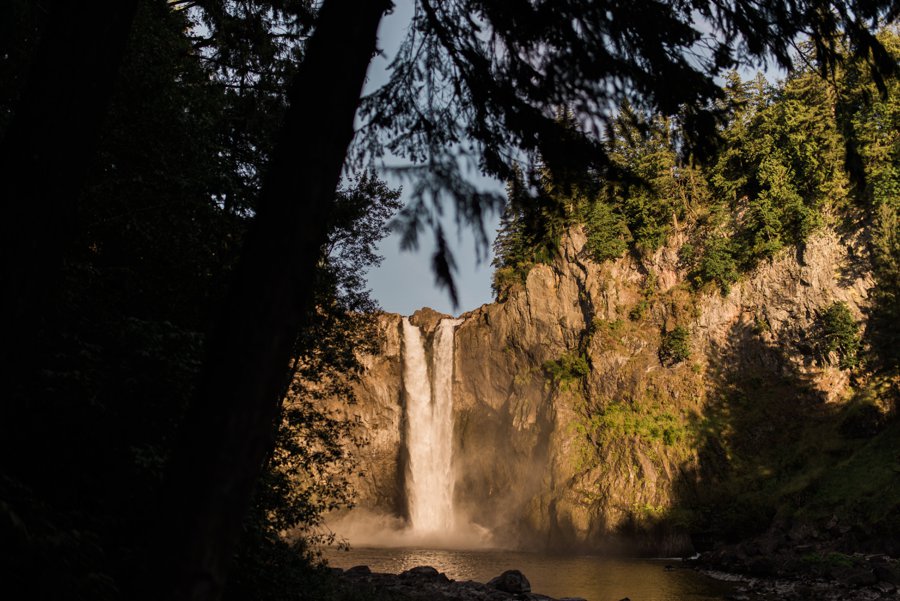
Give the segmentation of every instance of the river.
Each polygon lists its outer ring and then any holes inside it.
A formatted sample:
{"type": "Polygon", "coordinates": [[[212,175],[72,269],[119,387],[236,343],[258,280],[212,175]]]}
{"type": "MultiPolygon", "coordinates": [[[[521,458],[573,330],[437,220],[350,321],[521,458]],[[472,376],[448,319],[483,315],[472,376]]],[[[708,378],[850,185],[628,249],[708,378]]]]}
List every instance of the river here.
{"type": "Polygon", "coordinates": [[[429,565],[453,579],[485,582],[509,569],[518,569],[529,579],[533,592],[558,597],[582,597],[590,601],[618,601],[626,597],[634,601],[723,601],[733,589],[731,584],[718,581],[681,566],[678,560],[613,559],[605,557],[578,555],[562,555],[492,550],[453,550],[398,548],[354,548],[346,552],[331,548],[325,554],[330,566],[345,568],[366,564],[375,572],[399,573],[416,566],[429,565]]]}

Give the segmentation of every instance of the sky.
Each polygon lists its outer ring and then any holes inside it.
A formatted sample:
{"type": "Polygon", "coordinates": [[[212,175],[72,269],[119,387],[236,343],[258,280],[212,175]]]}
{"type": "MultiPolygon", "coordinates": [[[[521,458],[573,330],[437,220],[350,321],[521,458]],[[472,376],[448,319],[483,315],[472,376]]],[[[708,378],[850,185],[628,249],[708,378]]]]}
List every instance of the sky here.
{"type": "MultiPolygon", "coordinates": [[[[400,251],[399,235],[393,235],[383,240],[379,246],[379,252],[385,258],[380,266],[370,270],[367,279],[374,297],[384,310],[409,316],[418,309],[426,306],[446,314],[457,315],[469,311],[493,300],[491,288],[491,267],[492,253],[480,262],[477,260],[473,233],[468,229],[458,230],[454,222],[452,211],[448,211],[444,226],[457,266],[455,278],[460,304],[454,308],[446,290],[437,288],[430,265],[434,244],[428,232],[420,237],[420,248],[416,251],[400,251]]],[[[396,52],[412,16],[413,4],[411,0],[396,0],[394,11],[382,21],[379,31],[379,48],[383,54],[372,61],[363,93],[369,93],[382,85],[388,77],[387,65],[396,52]]],[[[474,180],[481,187],[500,191],[504,188],[500,182],[476,176],[474,180]]],[[[486,231],[493,241],[499,222],[499,213],[485,221],[486,231]]],[[[770,81],[775,81],[785,74],[771,66],[763,72],[770,81]]],[[[744,80],[752,78],[756,71],[750,68],[739,71],[744,80]]],[[[380,174],[394,187],[401,183],[388,175],[380,174]]],[[[404,190],[403,199],[408,199],[408,195],[404,190]]]]}
{"type": "MultiPolygon", "coordinates": [[[[446,216],[444,228],[456,262],[457,270],[455,278],[459,299],[459,306],[454,309],[447,291],[436,287],[430,265],[434,244],[428,231],[421,236],[419,251],[400,251],[399,235],[388,236],[379,246],[379,250],[384,259],[381,266],[370,270],[367,278],[374,297],[385,311],[408,315],[425,306],[447,314],[458,315],[492,301],[490,255],[479,264],[477,260],[473,233],[469,229],[457,230],[452,210],[446,216]]],[[[379,31],[379,48],[385,53],[371,62],[364,94],[375,90],[386,81],[388,58],[394,55],[412,15],[412,3],[408,0],[397,0],[394,11],[382,21],[379,31]]],[[[499,221],[499,215],[494,215],[484,223],[486,231],[493,240],[499,221]]],[[[501,182],[475,177],[479,187],[502,190],[501,182]]],[[[399,181],[381,174],[393,186],[399,185],[399,181]]],[[[404,189],[403,200],[409,196],[404,189]]]]}

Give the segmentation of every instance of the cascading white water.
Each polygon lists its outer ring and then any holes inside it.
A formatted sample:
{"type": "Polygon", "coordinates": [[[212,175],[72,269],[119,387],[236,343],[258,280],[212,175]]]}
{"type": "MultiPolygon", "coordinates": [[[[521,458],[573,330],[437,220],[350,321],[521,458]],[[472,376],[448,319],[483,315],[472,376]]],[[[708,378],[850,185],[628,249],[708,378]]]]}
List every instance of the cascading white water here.
{"type": "Polygon", "coordinates": [[[421,330],[403,317],[404,363],[403,379],[406,396],[407,431],[406,436],[409,459],[407,486],[408,509],[411,529],[419,533],[447,533],[453,529],[452,420],[452,386],[454,329],[462,320],[446,319],[441,321],[435,334],[433,345],[431,379],[429,373],[421,330]]]}

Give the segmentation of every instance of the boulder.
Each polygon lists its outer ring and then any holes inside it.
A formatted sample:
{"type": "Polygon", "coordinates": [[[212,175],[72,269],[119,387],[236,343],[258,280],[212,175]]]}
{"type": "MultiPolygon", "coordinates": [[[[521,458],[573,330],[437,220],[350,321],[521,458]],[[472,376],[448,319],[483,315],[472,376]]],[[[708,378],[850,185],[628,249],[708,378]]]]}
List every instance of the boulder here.
{"type": "Polygon", "coordinates": [[[490,580],[487,584],[490,587],[502,591],[515,594],[531,592],[531,585],[527,578],[518,570],[507,570],[500,575],[490,580]]]}
{"type": "Polygon", "coordinates": [[[358,565],[350,568],[346,570],[346,573],[350,575],[357,575],[370,574],[372,573],[370,567],[366,565],[358,565]]]}
{"type": "Polygon", "coordinates": [[[449,578],[444,574],[439,572],[436,568],[429,566],[417,566],[405,571],[399,575],[401,579],[407,579],[426,580],[432,582],[446,583],[450,582],[449,578]]]}
{"type": "Polygon", "coordinates": [[[900,567],[887,563],[878,563],[873,566],[873,571],[878,580],[895,585],[900,584],[900,567]]]}
{"type": "Polygon", "coordinates": [[[417,576],[434,577],[440,575],[437,569],[431,566],[417,566],[403,572],[401,576],[407,575],[408,576],[417,576]]]}

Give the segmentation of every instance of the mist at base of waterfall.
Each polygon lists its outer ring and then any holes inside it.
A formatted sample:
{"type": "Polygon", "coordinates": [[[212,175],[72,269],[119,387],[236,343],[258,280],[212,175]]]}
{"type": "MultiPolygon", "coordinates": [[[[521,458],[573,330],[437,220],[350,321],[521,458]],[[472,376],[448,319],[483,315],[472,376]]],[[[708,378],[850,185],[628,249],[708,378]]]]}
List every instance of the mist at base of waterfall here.
{"type": "Polygon", "coordinates": [[[420,327],[414,325],[404,316],[401,321],[402,343],[402,378],[407,462],[404,482],[408,519],[378,513],[362,508],[331,516],[326,525],[335,535],[338,542],[346,542],[353,546],[390,548],[421,547],[447,549],[488,549],[496,546],[488,529],[459,518],[454,508],[453,431],[453,358],[455,329],[462,323],[461,319],[440,319],[429,343],[420,327]]]}
{"type": "Polygon", "coordinates": [[[382,514],[362,509],[355,509],[345,514],[328,519],[326,526],[336,535],[337,542],[346,542],[352,547],[368,547],[387,548],[420,547],[463,550],[470,549],[493,549],[497,547],[489,530],[476,524],[459,524],[450,529],[439,531],[427,531],[411,528],[405,520],[395,516],[382,514]]]}

